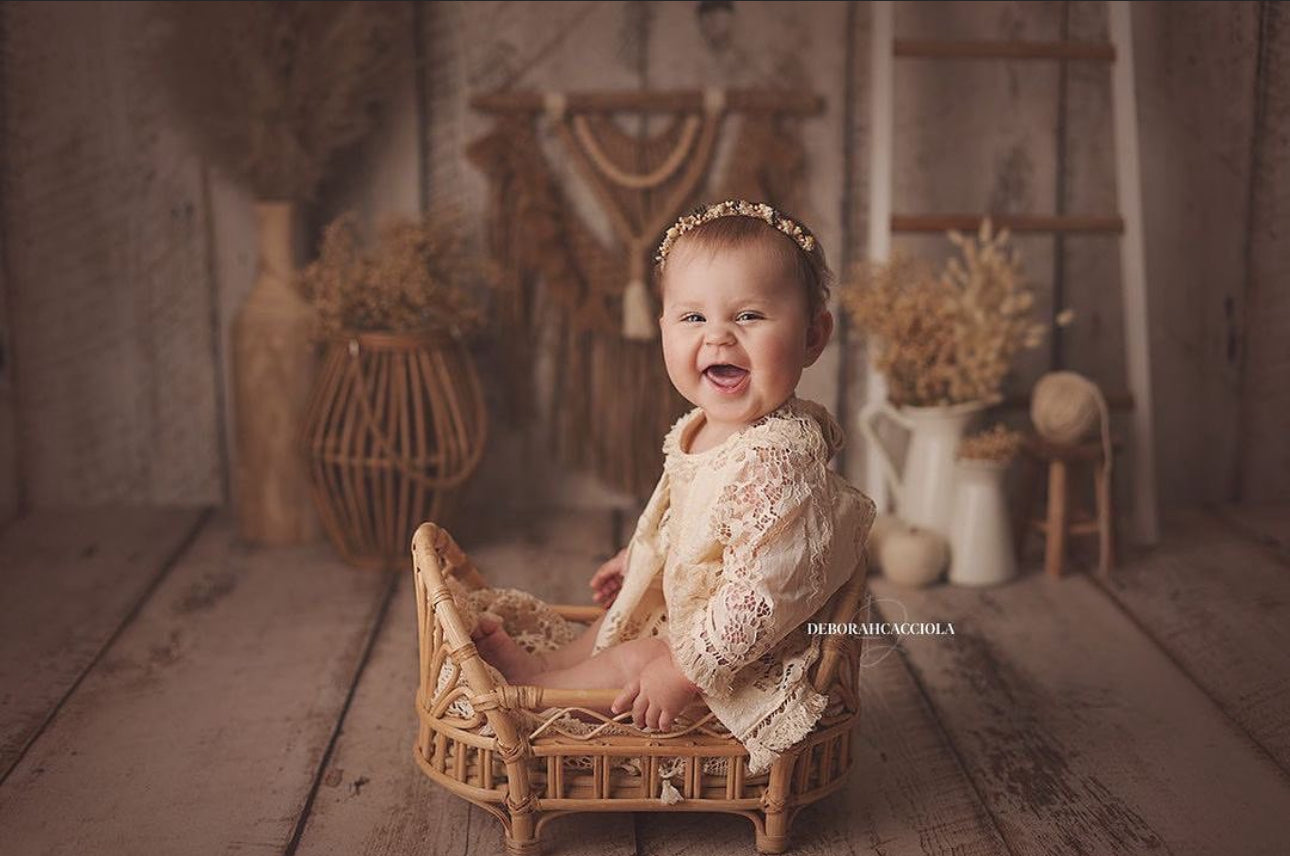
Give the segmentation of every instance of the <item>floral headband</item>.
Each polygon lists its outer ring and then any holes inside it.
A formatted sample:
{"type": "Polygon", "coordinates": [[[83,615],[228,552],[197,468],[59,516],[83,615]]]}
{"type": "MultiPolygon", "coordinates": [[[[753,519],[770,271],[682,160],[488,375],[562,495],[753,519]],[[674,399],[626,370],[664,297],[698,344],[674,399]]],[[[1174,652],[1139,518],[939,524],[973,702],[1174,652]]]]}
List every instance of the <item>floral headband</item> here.
{"type": "Polygon", "coordinates": [[[802,226],[783,216],[767,203],[754,204],[743,200],[729,200],[708,206],[681,217],[668,229],[655,257],[661,269],[674,243],[680,236],[706,222],[727,216],[746,216],[762,220],[793,239],[805,252],[811,252],[815,246],[815,239],[802,226]]]}

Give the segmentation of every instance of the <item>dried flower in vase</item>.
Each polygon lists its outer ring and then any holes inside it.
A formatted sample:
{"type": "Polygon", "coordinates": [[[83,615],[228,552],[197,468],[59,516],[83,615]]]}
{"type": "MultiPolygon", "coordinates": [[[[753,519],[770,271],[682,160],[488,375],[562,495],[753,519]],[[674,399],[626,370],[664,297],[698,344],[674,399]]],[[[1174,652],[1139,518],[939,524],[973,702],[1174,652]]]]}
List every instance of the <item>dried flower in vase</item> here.
{"type": "Polygon", "coordinates": [[[477,298],[481,289],[494,286],[497,280],[494,265],[469,249],[459,221],[442,215],[430,215],[419,221],[405,219],[388,221],[380,228],[376,249],[369,253],[362,248],[353,211],[327,225],[319,257],[299,275],[303,293],[313,300],[318,310],[321,335],[368,331],[381,331],[421,335],[461,337],[479,331],[485,320],[477,298]]]}
{"type": "Polygon", "coordinates": [[[990,429],[964,438],[959,444],[958,457],[965,460],[980,460],[1007,463],[1014,459],[1021,447],[1024,438],[1020,432],[1009,429],[1001,423],[997,423],[990,429]]]}
{"type": "Polygon", "coordinates": [[[856,323],[875,338],[875,365],[887,380],[890,400],[896,405],[933,406],[988,399],[998,395],[1016,354],[1023,349],[1036,347],[1042,342],[1045,326],[1030,320],[1034,297],[1023,276],[1018,251],[1008,246],[1008,230],[994,233],[987,217],[974,241],[953,230],[948,237],[960,250],[962,259],[951,259],[939,274],[926,263],[897,254],[886,263],[863,262],[854,266],[841,298],[856,323]]]}
{"type": "Polygon", "coordinates": [[[337,155],[373,128],[378,107],[395,92],[401,79],[410,79],[411,48],[402,48],[411,24],[411,4],[392,2],[162,2],[154,5],[160,27],[152,58],[171,95],[173,109],[188,125],[203,153],[261,199],[310,201],[337,155]]]}

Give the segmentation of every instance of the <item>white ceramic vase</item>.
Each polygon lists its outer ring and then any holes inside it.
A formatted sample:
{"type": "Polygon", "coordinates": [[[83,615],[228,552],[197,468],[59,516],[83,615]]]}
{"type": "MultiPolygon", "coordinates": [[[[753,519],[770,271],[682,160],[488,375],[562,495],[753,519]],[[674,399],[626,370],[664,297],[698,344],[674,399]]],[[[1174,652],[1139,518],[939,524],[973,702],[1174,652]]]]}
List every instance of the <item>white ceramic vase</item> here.
{"type": "Polygon", "coordinates": [[[1015,577],[1017,572],[1004,481],[1008,466],[1006,462],[979,460],[959,460],[956,465],[956,483],[950,539],[950,568],[948,578],[951,583],[966,585],[995,585],[1015,577]]]}
{"type": "Polygon", "coordinates": [[[861,413],[859,423],[863,436],[878,449],[884,475],[895,498],[897,515],[909,525],[930,529],[949,539],[953,508],[955,477],[955,461],[960,441],[976,417],[998,400],[990,399],[945,406],[896,408],[884,401],[868,404],[861,413]],[[885,416],[911,433],[903,471],[899,471],[890,453],[877,434],[876,421],[879,416],[885,416]]]}

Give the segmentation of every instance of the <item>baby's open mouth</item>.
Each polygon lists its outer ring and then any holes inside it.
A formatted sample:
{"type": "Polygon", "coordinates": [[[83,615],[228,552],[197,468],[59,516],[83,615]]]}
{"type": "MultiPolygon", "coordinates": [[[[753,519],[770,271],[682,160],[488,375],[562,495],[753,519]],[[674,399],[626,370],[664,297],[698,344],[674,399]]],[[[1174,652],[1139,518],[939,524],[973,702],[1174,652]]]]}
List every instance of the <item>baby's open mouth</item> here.
{"type": "Polygon", "coordinates": [[[739,386],[745,377],[749,374],[748,370],[729,364],[717,364],[709,367],[703,372],[714,384],[725,389],[733,389],[739,386]]]}

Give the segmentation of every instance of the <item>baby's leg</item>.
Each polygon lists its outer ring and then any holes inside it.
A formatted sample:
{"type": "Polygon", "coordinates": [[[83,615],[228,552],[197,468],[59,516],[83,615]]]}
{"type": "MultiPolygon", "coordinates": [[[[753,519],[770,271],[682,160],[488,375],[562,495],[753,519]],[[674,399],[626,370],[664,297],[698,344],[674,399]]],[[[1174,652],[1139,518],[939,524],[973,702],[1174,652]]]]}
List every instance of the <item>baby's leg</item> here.
{"type": "MultiPolygon", "coordinates": [[[[622,688],[650,662],[657,657],[670,655],[666,641],[659,637],[647,637],[630,640],[611,646],[584,660],[567,667],[543,672],[530,678],[530,683],[540,686],[565,689],[585,689],[622,688]]],[[[592,710],[612,715],[609,702],[602,705],[589,705],[592,710]]]]}
{"type": "Polygon", "coordinates": [[[495,619],[481,617],[480,625],[473,638],[484,659],[500,670],[511,684],[528,683],[532,676],[541,672],[564,668],[586,660],[590,656],[597,633],[603,620],[603,614],[579,636],[558,649],[534,655],[521,648],[495,619]]]}
{"type": "Polygon", "coordinates": [[[580,636],[558,649],[544,653],[545,671],[550,671],[567,668],[588,659],[591,655],[598,632],[606,616],[603,612],[580,636]]]}

